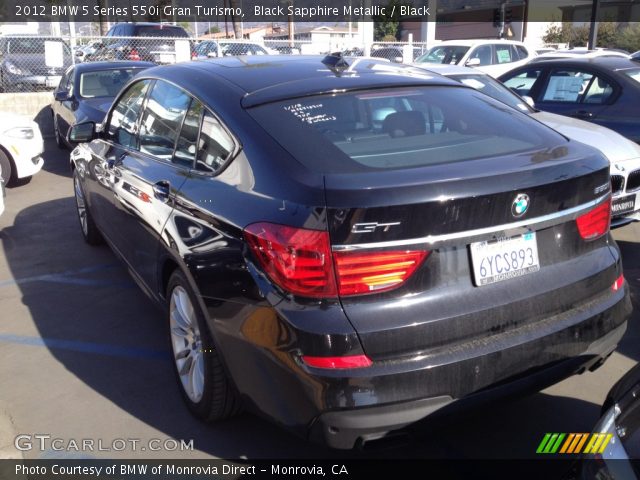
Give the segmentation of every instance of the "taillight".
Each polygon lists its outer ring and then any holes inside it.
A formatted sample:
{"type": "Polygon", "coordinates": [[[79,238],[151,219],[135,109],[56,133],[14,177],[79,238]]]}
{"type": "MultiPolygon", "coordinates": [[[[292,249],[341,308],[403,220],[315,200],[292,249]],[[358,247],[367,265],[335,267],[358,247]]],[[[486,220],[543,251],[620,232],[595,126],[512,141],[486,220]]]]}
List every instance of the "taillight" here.
{"type": "Polygon", "coordinates": [[[332,254],[328,232],[298,228],[262,222],[250,225],[245,230],[245,237],[260,266],[277,285],[291,293],[309,297],[320,298],[355,295],[386,291],[399,286],[409,278],[429,254],[430,252],[417,250],[336,252],[332,254]]]}
{"type": "Polygon", "coordinates": [[[429,253],[425,251],[372,251],[370,252],[334,252],[334,259],[337,275],[339,294],[345,296],[384,291],[395,288],[409,278],[429,253]]]}
{"type": "Polygon", "coordinates": [[[261,266],[273,281],[281,287],[291,293],[311,297],[335,297],[337,292],[331,257],[330,243],[328,232],[303,229],[268,223],[257,223],[249,226],[245,229],[245,237],[261,266]]]}
{"type": "Polygon", "coordinates": [[[623,275],[620,275],[616,280],[612,286],[612,291],[617,291],[623,288],[625,280],[623,275]]]}
{"type": "Polygon", "coordinates": [[[302,356],[302,360],[306,365],[317,368],[330,369],[340,369],[363,368],[369,367],[374,363],[365,355],[351,355],[349,356],[324,357],[302,356]]]}
{"type": "Polygon", "coordinates": [[[576,219],[578,230],[582,238],[586,240],[594,240],[604,235],[609,231],[611,215],[611,198],[602,203],[590,211],[582,215],[576,219]]]}
{"type": "Polygon", "coordinates": [[[140,61],[141,57],[140,59],[139,52],[134,48],[130,50],[127,57],[129,60],[136,61],[140,61]]]}

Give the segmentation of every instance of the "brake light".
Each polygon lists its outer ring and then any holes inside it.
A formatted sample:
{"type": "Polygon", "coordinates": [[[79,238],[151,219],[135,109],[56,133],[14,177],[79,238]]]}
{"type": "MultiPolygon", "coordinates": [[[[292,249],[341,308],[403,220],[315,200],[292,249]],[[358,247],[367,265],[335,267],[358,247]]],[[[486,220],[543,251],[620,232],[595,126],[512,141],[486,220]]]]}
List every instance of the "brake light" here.
{"type": "Polygon", "coordinates": [[[586,240],[594,240],[601,237],[609,231],[611,215],[611,197],[608,200],[595,207],[590,211],[582,215],[576,219],[578,230],[582,238],[586,240]]]}
{"type": "Polygon", "coordinates": [[[249,226],[245,229],[245,238],[261,266],[273,281],[281,287],[291,293],[311,297],[335,297],[337,292],[331,257],[330,243],[328,232],[303,229],[268,223],[257,223],[249,226]]]}
{"type": "Polygon", "coordinates": [[[619,290],[623,288],[625,280],[623,275],[620,275],[616,280],[612,286],[612,289],[614,292],[619,290]]]}
{"type": "Polygon", "coordinates": [[[191,54],[191,58],[192,60],[196,58],[197,56],[197,55],[196,51],[194,51],[192,50],[191,54]]]}
{"type": "Polygon", "coordinates": [[[365,355],[352,355],[350,356],[324,357],[302,356],[302,359],[306,365],[317,368],[330,369],[340,369],[363,368],[369,367],[374,363],[365,355]]]}
{"type": "Polygon", "coordinates": [[[130,50],[127,57],[129,60],[136,61],[140,61],[141,59],[137,50],[137,49],[134,48],[130,50]]]}
{"type": "Polygon", "coordinates": [[[275,283],[285,290],[294,294],[317,298],[357,295],[385,291],[398,287],[410,277],[428,255],[428,251],[415,250],[336,252],[332,254],[328,232],[304,229],[262,222],[250,225],[245,228],[245,237],[260,266],[275,283]]]}
{"type": "Polygon", "coordinates": [[[427,256],[429,252],[425,251],[375,251],[371,252],[334,252],[334,258],[337,274],[339,294],[345,296],[384,291],[395,288],[408,279],[427,256]]]}

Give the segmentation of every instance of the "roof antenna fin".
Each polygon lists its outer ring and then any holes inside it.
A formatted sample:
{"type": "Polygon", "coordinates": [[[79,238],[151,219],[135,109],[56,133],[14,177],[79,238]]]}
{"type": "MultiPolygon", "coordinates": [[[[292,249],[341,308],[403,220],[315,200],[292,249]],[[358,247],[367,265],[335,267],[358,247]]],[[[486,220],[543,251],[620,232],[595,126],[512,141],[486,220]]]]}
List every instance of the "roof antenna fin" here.
{"type": "Polygon", "coordinates": [[[349,64],[346,61],[342,55],[342,52],[335,52],[329,54],[323,58],[322,63],[337,76],[340,76],[343,72],[349,68],[349,64]]]}

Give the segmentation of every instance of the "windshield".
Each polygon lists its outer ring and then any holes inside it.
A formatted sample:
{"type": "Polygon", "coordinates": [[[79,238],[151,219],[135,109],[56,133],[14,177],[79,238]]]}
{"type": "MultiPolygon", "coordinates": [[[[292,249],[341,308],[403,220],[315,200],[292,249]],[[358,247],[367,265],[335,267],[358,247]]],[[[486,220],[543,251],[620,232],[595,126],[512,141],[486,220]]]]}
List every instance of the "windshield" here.
{"type": "Polygon", "coordinates": [[[510,107],[472,89],[452,86],[448,87],[435,86],[357,91],[341,94],[323,95],[283,101],[256,107],[249,110],[253,117],[281,144],[310,169],[326,173],[357,172],[408,168],[450,163],[536,150],[564,143],[563,138],[510,107]]]}
{"type": "Polygon", "coordinates": [[[498,81],[487,75],[481,74],[474,74],[452,75],[450,78],[454,79],[483,93],[501,102],[526,113],[530,113],[534,111],[519,96],[515,94],[507,87],[498,81]]]}
{"type": "Polygon", "coordinates": [[[470,47],[466,46],[460,46],[448,45],[446,46],[436,46],[431,48],[423,55],[417,58],[415,62],[422,63],[433,63],[454,64],[458,64],[470,47]]]}
{"type": "Polygon", "coordinates": [[[85,98],[106,97],[115,97],[127,81],[142,69],[137,68],[132,68],[128,69],[116,69],[82,73],[80,76],[79,96],[85,98]]]}

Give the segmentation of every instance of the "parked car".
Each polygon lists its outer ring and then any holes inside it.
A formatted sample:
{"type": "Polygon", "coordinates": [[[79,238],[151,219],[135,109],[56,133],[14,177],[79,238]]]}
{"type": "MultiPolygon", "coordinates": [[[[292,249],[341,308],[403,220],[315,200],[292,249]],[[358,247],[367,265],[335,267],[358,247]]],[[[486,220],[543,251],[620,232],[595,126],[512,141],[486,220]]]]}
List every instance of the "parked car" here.
{"type": "Polygon", "coordinates": [[[443,63],[474,67],[492,76],[496,77],[512,69],[525,64],[531,60],[536,54],[521,42],[505,40],[451,40],[442,42],[429,49],[426,53],[416,59],[416,63],[443,63]]]}
{"type": "Polygon", "coordinates": [[[0,87],[4,91],[30,91],[41,89],[53,88],[58,84],[63,73],[71,63],[71,50],[60,38],[50,37],[39,37],[28,35],[9,35],[0,37],[0,87]]]}
{"type": "Polygon", "coordinates": [[[610,390],[602,407],[601,417],[594,427],[591,435],[598,434],[600,439],[597,454],[583,452],[570,473],[565,478],[575,480],[618,479],[632,480],[640,478],[640,365],[635,365],[610,390]]]}
{"type": "Polygon", "coordinates": [[[69,68],[54,91],[51,109],[53,117],[54,137],[58,146],[63,148],[69,145],[67,138],[69,129],[73,124],[89,121],[101,123],[107,110],[115,97],[121,89],[133,76],[147,68],[155,66],[155,63],[138,61],[115,61],[111,62],[89,62],[75,65],[69,68]]]}
{"type": "Polygon", "coordinates": [[[3,127],[0,133],[0,167],[4,184],[8,186],[27,180],[33,175],[40,171],[44,163],[41,155],[43,151],[43,139],[38,124],[32,120],[25,117],[3,111],[0,115],[0,123],[3,127]]]}
{"type": "Polygon", "coordinates": [[[188,60],[195,57],[195,47],[192,41],[188,40],[189,35],[181,26],[159,23],[119,23],[112,26],[107,33],[101,47],[92,54],[86,56],[87,60],[93,61],[100,60],[125,60],[153,62],[159,64],[170,64],[180,60],[179,55],[179,42],[188,42],[186,58],[182,60],[188,60]]]}
{"type": "Polygon", "coordinates": [[[500,81],[520,95],[532,97],[538,109],[585,120],[607,127],[636,142],[640,142],[640,66],[631,60],[624,58],[601,57],[588,59],[563,59],[532,63],[515,69],[499,77],[500,81]]]}
{"type": "Polygon", "coordinates": [[[277,54],[290,55],[300,55],[301,51],[300,47],[297,47],[288,45],[276,44],[277,45],[272,45],[271,49],[277,53],[277,54]]]}
{"type": "Polygon", "coordinates": [[[218,53],[218,43],[212,40],[204,40],[197,44],[195,48],[196,56],[194,58],[200,60],[219,56],[218,53]]]}
{"type": "Polygon", "coordinates": [[[148,69],[131,81],[116,100],[99,128],[92,121],[71,127],[70,139],[81,143],[71,154],[78,217],[84,238],[90,245],[105,239],[148,293],[165,311],[178,382],[189,409],[203,420],[220,420],[244,408],[255,411],[306,437],[346,449],[414,422],[452,403],[470,401],[482,392],[497,392],[521,377],[549,382],[600,365],[622,337],[631,308],[618,248],[609,232],[610,210],[609,162],[599,151],[573,141],[474,89],[442,76],[389,70],[390,63],[361,59],[350,66],[343,57],[275,56],[213,59],[148,69]],[[376,122],[389,107],[397,110],[376,122]]]}
{"type": "Polygon", "coordinates": [[[553,59],[594,58],[607,57],[630,58],[629,54],[620,50],[597,48],[599,49],[576,48],[568,49],[555,50],[541,54],[531,59],[530,62],[536,62],[553,59]]]}
{"type": "Polygon", "coordinates": [[[74,53],[77,60],[81,62],[85,60],[85,58],[94,54],[102,45],[102,40],[94,40],[84,45],[79,46],[74,53]]]}
{"type": "Polygon", "coordinates": [[[475,69],[453,65],[419,64],[420,68],[452,78],[476,89],[510,106],[527,114],[571,139],[584,143],[598,149],[609,159],[613,197],[612,202],[612,226],[618,227],[640,219],[640,145],[607,128],[582,120],[537,110],[525,100],[497,80],[475,69]]]}
{"type": "Polygon", "coordinates": [[[256,43],[240,42],[230,42],[220,41],[220,46],[223,56],[234,56],[257,55],[268,55],[269,53],[264,47],[256,43]]]}
{"type": "MultiPolygon", "coordinates": [[[[389,47],[385,47],[373,49],[371,51],[370,56],[374,58],[381,58],[386,59],[394,63],[404,63],[404,54],[402,46],[393,46],[389,47]]],[[[412,47],[412,56],[411,61],[423,54],[421,47],[412,47]]],[[[349,54],[348,51],[345,55],[349,54]]]]}

